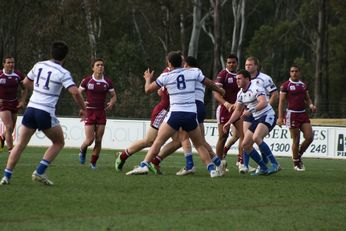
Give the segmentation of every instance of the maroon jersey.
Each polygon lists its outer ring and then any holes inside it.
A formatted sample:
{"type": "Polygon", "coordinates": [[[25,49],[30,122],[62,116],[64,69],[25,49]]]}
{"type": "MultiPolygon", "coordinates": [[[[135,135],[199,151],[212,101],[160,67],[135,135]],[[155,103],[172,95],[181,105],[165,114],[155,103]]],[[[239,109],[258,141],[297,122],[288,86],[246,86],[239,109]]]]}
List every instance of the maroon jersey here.
{"type": "Polygon", "coordinates": [[[96,79],[92,76],[86,76],[82,81],[80,85],[80,89],[84,90],[86,93],[86,108],[89,109],[104,110],[105,106],[106,97],[108,92],[114,91],[114,88],[111,79],[105,76],[102,79],[98,80],[96,79]]]}
{"type": "Polygon", "coordinates": [[[25,77],[22,73],[16,70],[9,74],[5,73],[4,70],[0,70],[0,99],[7,101],[13,101],[17,100],[17,91],[19,84],[19,83],[23,81],[25,77]]]}
{"type": "Polygon", "coordinates": [[[226,69],[218,73],[215,83],[222,87],[225,91],[225,95],[223,97],[226,101],[232,104],[234,104],[235,103],[237,98],[237,94],[239,90],[238,86],[236,82],[236,73],[232,73],[226,69]]]}
{"type": "MultiPolygon", "coordinates": [[[[163,109],[168,110],[169,108],[169,96],[166,88],[164,87],[161,88],[160,102],[157,104],[163,109]]],[[[163,73],[168,72],[171,70],[167,67],[163,70],[163,73]]]]}
{"type": "Polygon", "coordinates": [[[286,94],[287,102],[287,108],[288,110],[297,111],[304,111],[306,107],[305,98],[307,90],[308,92],[308,88],[307,86],[304,82],[300,81],[296,81],[296,82],[289,79],[289,80],[283,83],[280,88],[280,92],[284,94],[286,94]]]}

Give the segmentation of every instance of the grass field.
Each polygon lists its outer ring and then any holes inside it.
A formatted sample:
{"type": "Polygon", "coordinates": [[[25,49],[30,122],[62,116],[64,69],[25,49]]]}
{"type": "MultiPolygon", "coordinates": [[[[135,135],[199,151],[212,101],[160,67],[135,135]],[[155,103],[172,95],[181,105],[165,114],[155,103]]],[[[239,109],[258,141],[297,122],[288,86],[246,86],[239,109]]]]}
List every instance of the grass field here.
{"type": "MultiPolygon", "coordinates": [[[[31,182],[31,174],[42,156],[43,148],[27,148],[16,168],[10,185],[0,186],[0,230],[199,230],[346,230],[345,212],[346,208],[346,160],[305,159],[306,172],[296,172],[292,169],[291,160],[287,158],[278,158],[283,169],[277,175],[254,177],[247,175],[239,175],[234,165],[235,161],[234,156],[228,156],[230,171],[225,177],[211,179],[199,159],[195,156],[197,171],[195,175],[180,177],[174,175],[184,162],[182,154],[175,154],[162,163],[163,176],[125,176],[125,174],[116,174],[113,168],[113,151],[104,151],[98,163],[98,170],[93,170],[79,165],[76,149],[64,149],[48,170],[48,175],[55,185],[50,187],[31,182]]],[[[142,152],[128,159],[125,171],[129,170],[144,157],[142,152]]],[[[8,155],[3,152],[0,156],[0,166],[2,171],[8,155]]]]}

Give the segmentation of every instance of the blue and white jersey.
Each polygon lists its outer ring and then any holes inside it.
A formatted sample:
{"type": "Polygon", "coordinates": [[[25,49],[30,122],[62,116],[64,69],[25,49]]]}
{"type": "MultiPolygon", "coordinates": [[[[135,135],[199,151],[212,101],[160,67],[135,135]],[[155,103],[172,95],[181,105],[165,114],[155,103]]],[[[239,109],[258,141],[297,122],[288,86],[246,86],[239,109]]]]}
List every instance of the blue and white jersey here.
{"type": "Polygon", "coordinates": [[[257,85],[261,86],[264,89],[266,94],[266,98],[269,100],[271,93],[277,90],[277,88],[272,79],[270,76],[261,72],[259,72],[257,76],[253,79],[251,81],[257,85]]]}
{"type": "MultiPolygon", "coordinates": [[[[266,92],[264,88],[251,82],[248,88],[244,90],[245,89],[242,89],[238,92],[237,97],[237,102],[247,107],[249,111],[255,110],[254,109],[258,103],[257,97],[261,96],[262,95],[266,96],[266,92]]],[[[274,112],[270,104],[268,103],[266,107],[261,110],[257,111],[254,111],[252,114],[255,120],[265,115],[270,112],[274,112]]]]}
{"type": "MultiPolygon", "coordinates": [[[[196,100],[204,103],[205,90],[205,86],[202,82],[196,81],[196,87],[195,94],[196,100]]],[[[196,69],[200,71],[201,71],[200,69],[196,68],[194,69],[196,69]]]]}
{"type": "Polygon", "coordinates": [[[72,86],[76,86],[74,82],[69,71],[68,71],[59,64],[50,60],[49,60],[36,63],[32,69],[27,75],[28,78],[33,81],[33,93],[31,97],[29,102],[28,107],[36,108],[47,112],[54,116],[55,116],[55,107],[59,97],[62,87],[66,88],[66,89],[72,86]]]}
{"type": "Polygon", "coordinates": [[[195,102],[196,98],[196,82],[204,83],[205,77],[199,68],[178,68],[171,71],[172,72],[163,73],[157,78],[156,82],[160,87],[165,86],[168,92],[170,101],[170,111],[190,112],[197,113],[195,102]]]}

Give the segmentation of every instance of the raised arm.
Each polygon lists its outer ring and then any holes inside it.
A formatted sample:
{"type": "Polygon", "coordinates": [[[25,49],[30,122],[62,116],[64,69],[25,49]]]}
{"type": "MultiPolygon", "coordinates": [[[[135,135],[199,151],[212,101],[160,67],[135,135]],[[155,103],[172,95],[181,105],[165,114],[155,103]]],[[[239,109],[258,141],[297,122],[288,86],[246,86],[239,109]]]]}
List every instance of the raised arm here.
{"type": "Polygon", "coordinates": [[[160,87],[156,82],[152,82],[153,74],[154,76],[154,71],[150,71],[148,68],[144,73],[143,78],[144,76],[145,82],[145,87],[144,85],[145,93],[148,94],[152,94],[150,93],[155,92],[160,89],[160,87]]]}

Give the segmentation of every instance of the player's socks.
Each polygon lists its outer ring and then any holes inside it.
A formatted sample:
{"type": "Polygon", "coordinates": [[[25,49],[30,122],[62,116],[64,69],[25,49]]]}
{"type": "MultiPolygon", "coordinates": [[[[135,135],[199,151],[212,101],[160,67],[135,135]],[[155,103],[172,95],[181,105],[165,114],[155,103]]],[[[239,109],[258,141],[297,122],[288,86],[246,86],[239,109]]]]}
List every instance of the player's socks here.
{"type": "Polygon", "coordinates": [[[208,171],[210,172],[214,170],[215,170],[215,166],[214,163],[209,163],[207,166],[208,171]]]}
{"type": "Polygon", "coordinates": [[[92,154],[90,163],[94,165],[96,165],[96,163],[99,157],[99,155],[93,155],[92,154]]]}
{"type": "Polygon", "coordinates": [[[9,179],[10,179],[13,173],[13,170],[7,169],[7,167],[4,171],[4,177],[8,178],[9,179]]]}
{"type": "Polygon", "coordinates": [[[224,147],[223,152],[223,156],[226,156],[228,151],[229,151],[230,148],[224,147]]]}
{"type": "Polygon", "coordinates": [[[244,150],[243,155],[243,163],[246,168],[249,168],[249,165],[250,157],[244,150]]]}
{"type": "Polygon", "coordinates": [[[148,168],[149,163],[144,161],[143,161],[141,162],[140,162],[139,166],[142,167],[143,167],[147,166],[148,168]]]}
{"type": "Polygon", "coordinates": [[[127,158],[133,154],[129,154],[128,150],[126,149],[123,151],[122,152],[120,156],[120,158],[122,161],[126,161],[127,158]]]}
{"type": "Polygon", "coordinates": [[[262,154],[262,158],[265,164],[269,161],[268,160],[269,159],[271,163],[274,164],[278,164],[268,145],[263,141],[259,146],[260,150],[262,154]],[[266,156],[268,159],[267,160],[267,161],[264,160],[264,156],[266,156]]]}
{"type": "Polygon", "coordinates": [[[154,157],[151,161],[151,163],[152,163],[156,166],[160,165],[160,164],[162,160],[159,156],[154,157]]]}
{"type": "Polygon", "coordinates": [[[259,153],[254,149],[252,149],[252,150],[248,155],[262,168],[260,169],[266,170],[268,169],[262,159],[259,153]]]}
{"type": "Polygon", "coordinates": [[[214,156],[212,159],[213,163],[217,166],[220,166],[221,162],[221,160],[218,156],[214,156]]]}
{"type": "Polygon", "coordinates": [[[194,165],[192,153],[190,152],[191,153],[187,153],[183,154],[185,155],[186,167],[185,165],[186,170],[192,169],[192,168],[194,165]]]}
{"type": "Polygon", "coordinates": [[[44,174],[44,173],[49,165],[51,163],[47,160],[42,159],[40,162],[40,163],[36,169],[37,174],[41,175],[44,174]]]}

